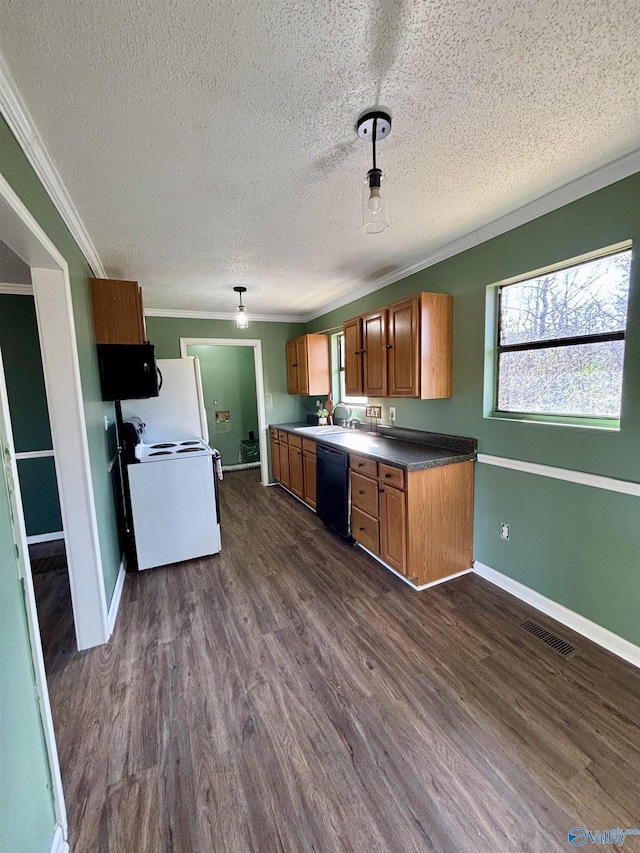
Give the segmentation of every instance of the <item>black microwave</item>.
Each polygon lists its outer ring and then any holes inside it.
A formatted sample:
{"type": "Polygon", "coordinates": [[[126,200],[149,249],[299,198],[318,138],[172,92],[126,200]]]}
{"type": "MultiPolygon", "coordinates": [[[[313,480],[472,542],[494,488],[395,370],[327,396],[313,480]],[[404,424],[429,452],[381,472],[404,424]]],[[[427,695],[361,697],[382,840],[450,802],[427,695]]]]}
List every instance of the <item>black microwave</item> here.
{"type": "Polygon", "coordinates": [[[102,399],[108,401],[151,398],[159,396],[159,372],[156,364],[155,347],[149,343],[143,344],[97,344],[102,399]]]}

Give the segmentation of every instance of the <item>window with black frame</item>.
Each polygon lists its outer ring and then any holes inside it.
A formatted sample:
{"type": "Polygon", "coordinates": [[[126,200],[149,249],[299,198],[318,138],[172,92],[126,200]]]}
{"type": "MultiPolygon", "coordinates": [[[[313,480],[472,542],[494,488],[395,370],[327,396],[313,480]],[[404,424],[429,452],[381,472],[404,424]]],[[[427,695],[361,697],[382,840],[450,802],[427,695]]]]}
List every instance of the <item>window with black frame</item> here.
{"type": "Polygon", "coordinates": [[[548,415],[559,418],[619,421],[621,405],[623,362],[632,249],[624,249],[499,287],[495,412],[513,415],[548,415]]]}

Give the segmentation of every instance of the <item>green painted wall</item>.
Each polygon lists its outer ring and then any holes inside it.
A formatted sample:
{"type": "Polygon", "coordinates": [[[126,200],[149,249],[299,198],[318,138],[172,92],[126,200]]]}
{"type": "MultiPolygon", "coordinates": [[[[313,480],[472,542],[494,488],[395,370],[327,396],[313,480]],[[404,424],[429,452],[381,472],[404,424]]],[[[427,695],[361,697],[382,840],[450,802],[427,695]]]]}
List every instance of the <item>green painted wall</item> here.
{"type": "MultiPolygon", "coordinates": [[[[3,357],[15,447],[17,452],[50,450],[52,445],[34,301],[33,297],[1,294],[0,299],[0,347],[3,357]]],[[[27,534],[34,535],[60,531],[62,526],[54,463],[52,457],[19,461],[18,466],[27,534]]]]}
{"type": "Polygon", "coordinates": [[[262,341],[262,352],[267,424],[298,421],[305,418],[307,398],[287,394],[285,342],[303,333],[303,324],[252,322],[247,330],[239,330],[232,321],[183,318],[169,318],[147,317],[147,333],[151,342],[156,346],[156,353],[159,358],[180,358],[180,338],[212,338],[229,339],[233,338],[256,339],[262,341]]]}
{"type": "MultiPolygon", "coordinates": [[[[339,326],[344,320],[423,290],[454,294],[454,396],[447,401],[381,400],[386,416],[390,402],[397,406],[397,425],[478,437],[479,452],[640,482],[640,267],[637,254],[640,243],[640,173],[615,184],[314,320],[305,327],[308,332],[339,326]],[[635,241],[626,344],[621,430],[613,432],[483,418],[484,322],[486,285],[629,239],[635,241]]],[[[560,485],[554,480],[476,465],[476,493],[475,558],[640,645],[640,500],[583,486],[560,485]],[[499,538],[500,521],[511,523],[512,537],[507,543],[499,538]]]]}
{"type": "Polygon", "coordinates": [[[0,464],[0,636],[0,848],[8,853],[44,853],[49,850],[56,822],[54,812],[46,748],[34,685],[34,678],[23,591],[14,546],[9,503],[3,464],[0,464]]]}
{"type": "Polygon", "coordinates": [[[220,451],[223,465],[231,465],[239,463],[240,441],[247,438],[250,430],[258,437],[258,416],[253,348],[241,346],[190,346],[187,354],[199,357],[204,398],[209,430],[210,443],[220,451]],[[231,421],[227,423],[216,423],[215,410],[230,410],[231,421]]]}
{"type": "Polygon", "coordinates": [[[2,174],[68,263],[88,441],[107,602],[111,600],[121,560],[117,531],[116,517],[111,480],[107,468],[109,457],[107,434],[104,428],[104,414],[114,421],[113,406],[101,401],[91,302],[88,280],[91,270],[76,243],[4,120],[0,117],[0,145],[2,174]]]}

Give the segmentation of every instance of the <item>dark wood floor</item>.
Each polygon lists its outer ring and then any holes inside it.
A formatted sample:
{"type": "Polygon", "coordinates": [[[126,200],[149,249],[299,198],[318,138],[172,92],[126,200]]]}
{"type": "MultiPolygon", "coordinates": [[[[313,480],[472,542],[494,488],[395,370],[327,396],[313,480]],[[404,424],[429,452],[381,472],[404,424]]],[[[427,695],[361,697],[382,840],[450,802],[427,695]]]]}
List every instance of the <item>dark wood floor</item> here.
{"type": "Polygon", "coordinates": [[[73,651],[76,647],[75,633],[71,603],[71,595],[64,540],[53,541],[29,545],[29,552],[43,653],[46,671],[49,673],[58,654],[73,651]]]}
{"type": "Polygon", "coordinates": [[[330,535],[314,515],[279,488],[260,488],[256,471],[229,473],[222,484],[223,552],[217,557],[127,576],[115,635],[108,646],[80,654],[61,649],[51,670],[50,686],[74,852],[127,853],[358,852],[567,851],[567,831],[578,824],[590,830],[640,825],[640,672],[563,628],[561,633],[579,647],[575,656],[564,659],[519,628],[526,617],[554,623],[471,574],[422,593],[412,591],[366,556],[330,535]]]}

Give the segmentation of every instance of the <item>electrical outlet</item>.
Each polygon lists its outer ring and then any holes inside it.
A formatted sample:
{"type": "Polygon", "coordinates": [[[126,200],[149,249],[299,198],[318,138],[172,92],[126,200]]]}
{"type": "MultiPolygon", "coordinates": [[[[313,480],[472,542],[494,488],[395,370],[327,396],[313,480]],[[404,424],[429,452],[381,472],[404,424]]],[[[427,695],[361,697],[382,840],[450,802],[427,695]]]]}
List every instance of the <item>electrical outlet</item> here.
{"type": "Polygon", "coordinates": [[[108,415],[106,414],[104,414],[104,418],[105,430],[106,431],[108,432],[109,428],[109,422],[108,415]]]}
{"type": "Polygon", "coordinates": [[[389,409],[389,418],[392,422],[396,420],[396,407],[394,406],[390,406],[389,409]]]}
{"type": "Polygon", "coordinates": [[[509,540],[510,536],[510,527],[508,523],[501,523],[500,535],[503,540],[509,540]]]}

